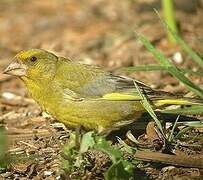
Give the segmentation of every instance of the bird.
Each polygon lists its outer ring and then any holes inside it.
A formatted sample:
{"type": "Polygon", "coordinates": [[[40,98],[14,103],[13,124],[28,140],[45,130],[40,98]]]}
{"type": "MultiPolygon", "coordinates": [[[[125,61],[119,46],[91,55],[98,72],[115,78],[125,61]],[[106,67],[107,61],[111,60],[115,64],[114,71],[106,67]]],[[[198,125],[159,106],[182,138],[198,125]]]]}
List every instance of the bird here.
{"type": "Polygon", "coordinates": [[[8,66],[3,73],[16,76],[23,81],[27,89],[29,95],[37,102],[41,109],[51,115],[55,119],[71,128],[83,127],[86,130],[95,130],[100,133],[105,132],[111,132],[112,130],[116,130],[135,121],[146,111],[141,102],[143,100],[135,87],[135,83],[146,97],[154,109],[160,108],[171,105],[192,105],[198,103],[195,99],[186,98],[172,94],[172,93],[153,89],[140,81],[127,77],[115,75],[96,66],[83,64],[69,58],[60,57],[51,52],[41,49],[32,49],[19,52],[8,66]]]}

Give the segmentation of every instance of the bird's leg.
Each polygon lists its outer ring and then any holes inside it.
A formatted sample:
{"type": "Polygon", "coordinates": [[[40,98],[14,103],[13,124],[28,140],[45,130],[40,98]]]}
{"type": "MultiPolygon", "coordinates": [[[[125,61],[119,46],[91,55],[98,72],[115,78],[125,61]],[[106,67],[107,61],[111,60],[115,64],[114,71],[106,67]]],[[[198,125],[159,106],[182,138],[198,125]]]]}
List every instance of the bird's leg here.
{"type": "Polygon", "coordinates": [[[110,128],[105,128],[107,129],[103,129],[99,131],[98,130],[98,135],[106,137],[114,130],[116,129],[110,128]]]}
{"type": "Polygon", "coordinates": [[[81,136],[81,132],[82,126],[80,125],[76,127],[76,137],[75,142],[77,150],[78,149],[80,149],[81,136]]]}

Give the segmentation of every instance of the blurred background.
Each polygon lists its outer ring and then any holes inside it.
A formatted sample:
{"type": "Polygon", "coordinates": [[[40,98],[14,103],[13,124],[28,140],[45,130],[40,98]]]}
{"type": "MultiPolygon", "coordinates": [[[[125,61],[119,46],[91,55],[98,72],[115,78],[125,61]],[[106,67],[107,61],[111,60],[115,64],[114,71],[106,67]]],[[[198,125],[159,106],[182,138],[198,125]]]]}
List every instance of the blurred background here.
{"type": "MultiPolygon", "coordinates": [[[[124,67],[156,63],[153,57],[135,37],[135,31],[143,34],[158,48],[178,66],[190,68],[197,70],[196,65],[191,61],[189,56],[182,52],[179,46],[168,43],[165,30],[153,8],[156,8],[162,16],[161,0],[52,0],[0,0],[0,73],[5,68],[16,54],[22,50],[34,48],[40,48],[48,50],[62,56],[68,57],[89,64],[100,66],[113,72],[119,68],[124,67]]],[[[32,166],[33,161],[19,164],[13,164],[9,175],[3,176],[12,178],[17,177],[21,174],[29,172],[31,176],[32,174],[44,170],[51,169],[52,174],[56,170],[59,164],[57,158],[60,147],[64,142],[64,132],[57,130],[64,128],[60,126],[49,126],[54,122],[41,115],[41,111],[33,101],[27,97],[26,90],[18,78],[0,74],[0,122],[8,131],[12,152],[31,154],[40,154],[41,159],[37,165],[32,166]]],[[[174,0],[175,6],[175,15],[180,36],[201,56],[203,55],[203,0],[174,0]]],[[[130,76],[151,85],[156,88],[177,93],[183,93],[187,92],[184,86],[174,79],[172,76],[165,72],[139,72],[131,74],[118,72],[121,74],[130,76]]],[[[196,84],[202,84],[203,79],[195,77],[190,77],[196,84]]]]}
{"type": "MultiPolygon", "coordinates": [[[[0,0],[0,7],[0,66],[1,70],[8,64],[16,53],[24,49],[39,48],[49,50],[57,54],[79,60],[85,63],[99,65],[111,70],[121,67],[151,63],[155,63],[154,59],[150,53],[146,51],[142,44],[137,41],[134,35],[134,31],[144,33],[149,40],[157,47],[163,51],[167,56],[172,58],[175,53],[180,51],[179,47],[175,46],[170,46],[167,42],[165,30],[159,19],[153,10],[154,7],[161,13],[161,0],[126,0],[122,1],[112,0],[109,1],[105,0],[46,0],[0,0]]],[[[175,0],[176,19],[181,37],[194,49],[202,55],[203,50],[202,46],[203,42],[202,36],[203,26],[202,22],[203,14],[202,0],[175,0]]],[[[146,82],[157,86],[163,88],[164,78],[160,79],[163,74],[157,73],[150,73],[146,75],[146,73],[136,73],[135,77],[146,82]],[[152,74],[155,78],[150,78],[152,74]]],[[[186,61],[188,57],[183,54],[181,60],[175,61],[176,64],[181,64],[181,66],[191,66],[190,61],[186,61]]],[[[170,84],[171,79],[169,78],[166,84],[170,84]]],[[[6,77],[1,75],[3,79],[6,77]]]]}

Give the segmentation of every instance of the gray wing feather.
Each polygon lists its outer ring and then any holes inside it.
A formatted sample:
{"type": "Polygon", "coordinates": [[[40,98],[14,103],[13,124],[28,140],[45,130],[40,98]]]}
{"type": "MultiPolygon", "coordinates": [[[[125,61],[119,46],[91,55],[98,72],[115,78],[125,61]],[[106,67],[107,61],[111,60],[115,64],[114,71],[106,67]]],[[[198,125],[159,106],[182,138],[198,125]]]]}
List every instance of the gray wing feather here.
{"type": "Polygon", "coordinates": [[[127,93],[131,94],[136,93],[136,89],[134,84],[134,80],[137,84],[141,90],[143,94],[144,94],[151,97],[149,98],[154,98],[163,97],[163,95],[170,95],[172,94],[160,91],[156,91],[154,90],[150,87],[139,81],[137,81],[130,78],[112,75],[113,74],[109,74],[107,75],[101,76],[97,78],[93,81],[92,82],[87,84],[78,90],[79,93],[85,96],[92,97],[101,97],[106,94],[109,93],[127,93]]]}

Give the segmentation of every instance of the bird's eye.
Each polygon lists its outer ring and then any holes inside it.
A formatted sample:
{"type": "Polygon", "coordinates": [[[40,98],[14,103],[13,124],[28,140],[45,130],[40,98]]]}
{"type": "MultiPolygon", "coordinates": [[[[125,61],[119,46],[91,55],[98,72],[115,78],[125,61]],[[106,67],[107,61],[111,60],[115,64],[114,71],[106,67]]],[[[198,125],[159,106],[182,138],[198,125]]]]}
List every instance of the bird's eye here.
{"type": "Polygon", "coordinates": [[[33,56],[30,58],[31,63],[32,62],[33,62],[37,61],[37,57],[33,56]]]}

